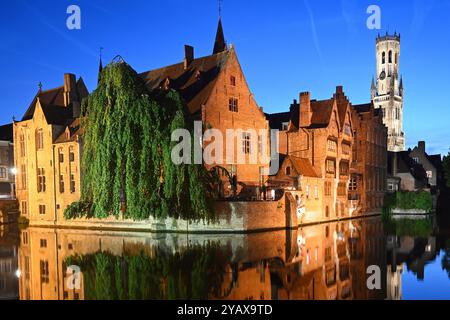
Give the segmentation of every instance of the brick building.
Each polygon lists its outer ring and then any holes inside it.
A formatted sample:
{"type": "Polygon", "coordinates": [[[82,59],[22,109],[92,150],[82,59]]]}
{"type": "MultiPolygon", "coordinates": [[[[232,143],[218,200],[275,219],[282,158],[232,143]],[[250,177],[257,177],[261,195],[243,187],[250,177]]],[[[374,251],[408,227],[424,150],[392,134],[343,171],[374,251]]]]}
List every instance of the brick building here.
{"type": "Polygon", "coordinates": [[[78,82],[73,74],[64,74],[64,86],[44,91],[40,88],[21,121],[14,122],[15,164],[17,171],[16,180],[17,196],[21,213],[32,221],[39,222],[53,222],[61,219],[65,208],[74,201],[80,199],[80,156],[82,147],[79,120],[82,98],[87,97],[88,92],[81,77],[78,82]]]}
{"type": "MultiPolygon", "coordinates": [[[[162,89],[173,89],[179,92],[187,104],[189,111],[195,120],[201,120],[205,129],[216,129],[222,134],[224,141],[223,150],[215,150],[216,165],[207,165],[208,170],[216,166],[224,167],[232,176],[236,176],[241,190],[247,189],[249,197],[257,197],[256,187],[260,186],[265,183],[268,173],[268,164],[261,160],[263,156],[269,156],[269,125],[262,110],[258,105],[248,85],[233,45],[226,46],[221,20],[219,20],[215,43],[212,55],[195,59],[193,46],[185,46],[185,57],[183,62],[139,74],[144,80],[149,90],[162,89]],[[232,141],[227,141],[226,134],[227,129],[242,130],[232,141]],[[233,155],[234,160],[227,159],[227,149],[232,143],[234,144],[233,152],[228,152],[233,155]],[[245,163],[238,163],[238,154],[241,150],[245,157],[245,163]],[[251,163],[250,158],[257,155],[257,162],[251,163]]],[[[223,196],[229,196],[231,192],[229,179],[224,178],[221,188],[223,196]]],[[[202,141],[204,149],[213,141],[202,141]]]]}
{"type": "Polygon", "coordinates": [[[383,122],[382,115],[380,109],[375,109],[373,103],[354,105],[353,119],[356,125],[354,134],[355,140],[352,150],[353,153],[351,167],[351,173],[349,189],[349,197],[355,209],[367,213],[375,210],[379,211],[383,205],[383,201],[387,186],[387,129],[383,122]]]}
{"type": "Polygon", "coordinates": [[[281,130],[278,145],[280,153],[308,160],[321,179],[320,188],[322,196],[322,219],[335,219],[349,216],[351,212],[348,203],[348,185],[350,173],[350,165],[352,158],[352,147],[354,139],[354,127],[351,104],[345,95],[342,87],[338,86],[331,99],[317,101],[311,99],[309,92],[300,93],[300,103],[295,99],[288,112],[271,115],[267,115],[271,128],[281,130]]]}

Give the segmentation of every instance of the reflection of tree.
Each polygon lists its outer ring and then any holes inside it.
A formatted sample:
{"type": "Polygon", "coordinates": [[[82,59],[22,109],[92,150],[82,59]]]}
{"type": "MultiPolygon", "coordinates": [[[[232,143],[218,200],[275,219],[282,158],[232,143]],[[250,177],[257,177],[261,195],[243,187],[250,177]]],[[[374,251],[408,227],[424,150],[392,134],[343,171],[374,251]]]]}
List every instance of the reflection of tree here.
{"type": "Polygon", "coordinates": [[[149,257],[143,253],[136,255],[115,256],[106,252],[100,252],[88,255],[69,257],[66,261],[67,265],[76,265],[80,266],[84,279],[84,292],[86,300],[108,300],[121,299],[140,300],[151,300],[206,299],[211,295],[218,296],[225,272],[227,262],[225,257],[229,256],[216,245],[207,245],[205,246],[196,246],[174,254],[158,249],[149,257]]]}
{"type": "Polygon", "coordinates": [[[445,251],[444,249],[444,254],[442,258],[442,269],[447,271],[447,272],[450,279],[450,240],[447,240],[447,243],[445,251]]]}

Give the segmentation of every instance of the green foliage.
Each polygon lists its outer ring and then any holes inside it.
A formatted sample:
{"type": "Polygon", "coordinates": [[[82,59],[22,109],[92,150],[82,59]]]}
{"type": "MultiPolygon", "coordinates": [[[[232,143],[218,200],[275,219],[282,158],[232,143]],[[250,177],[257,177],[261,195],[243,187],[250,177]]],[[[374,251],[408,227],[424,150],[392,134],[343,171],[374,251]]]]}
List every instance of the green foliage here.
{"type": "Polygon", "coordinates": [[[383,212],[390,213],[391,209],[395,208],[407,210],[412,210],[414,209],[423,210],[427,212],[431,212],[433,208],[433,201],[432,196],[429,192],[421,191],[415,192],[400,191],[390,194],[386,194],[384,203],[385,209],[383,212]]]}
{"type": "Polygon", "coordinates": [[[390,234],[394,234],[400,236],[408,236],[427,237],[431,235],[433,231],[433,222],[429,219],[400,219],[396,220],[390,220],[384,224],[385,231],[386,231],[390,234]]]}
{"type": "Polygon", "coordinates": [[[178,219],[213,221],[214,217],[209,196],[208,174],[203,165],[175,165],[171,160],[171,152],[176,143],[171,141],[171,131],[180,128],[192,130],[189,124],[185,105],[176,91],[148,92],[142,80],[130,66],[121,61],[112,63],[103,69],[100,83],[96,89],[83,104],[84,151],[82,161],[82,200],[66,210],[65,217],[70,219],[81,216],[103,218],[113,215],[118,216],[123,209],[125,218],[143,220],[150,217],[159,218],[173,217],[178,219]]]}
{"type": "Polygon", "coordinates": [[[84,218],[82,217],[88,218],[92,217],[91,206],[92,208],[92,206],[90,202],[80,201],[73,203],[66,208],[64,212],[64,217],[65,219],[69,219],[84,218]]]}
{"type": "Polygon", "coordinates": [[[446,185],[449,189],[450,187],[450,151],[447,156],[444,156],[443,161],[444,176],[446,183],[446,185]]]}
{"type": "Polygon", "coordinates": [[[66,259],[65,265],[76,265],[81,268],[84,279],[84,291],[86,300],[109,300],[113,299],[132,300],[171,300],[188,299],[201,300],[208,299],[210,295],[219,296],[229,255],[217,245],[209,244],[205,246],[194,246],[180,253],[170,253],[158,248],[151,257],[144,254],[134,255],[115,256],[106,252],[99,252],[95,254],[80,256],[73,256],[66,259]]]}

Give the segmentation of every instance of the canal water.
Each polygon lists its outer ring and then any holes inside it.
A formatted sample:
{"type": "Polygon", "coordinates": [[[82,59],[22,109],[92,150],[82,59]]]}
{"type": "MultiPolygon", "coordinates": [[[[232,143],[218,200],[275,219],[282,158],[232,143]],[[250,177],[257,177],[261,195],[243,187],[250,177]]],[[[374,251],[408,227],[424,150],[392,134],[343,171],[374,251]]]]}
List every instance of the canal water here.
{"type": "Polygon", "coordinates": [[[207,235],[155,234],[39,228],[19,230],[17,226],[0,226],[0,299],[88,299],[247,299],[251,300],[290,299],[295,300],[320,299],[450,299],[450,232],[439,227],[434,218],[384,223],[378,218],[367,218],[310,226],[295,230],[248,234],[207,235]]]}

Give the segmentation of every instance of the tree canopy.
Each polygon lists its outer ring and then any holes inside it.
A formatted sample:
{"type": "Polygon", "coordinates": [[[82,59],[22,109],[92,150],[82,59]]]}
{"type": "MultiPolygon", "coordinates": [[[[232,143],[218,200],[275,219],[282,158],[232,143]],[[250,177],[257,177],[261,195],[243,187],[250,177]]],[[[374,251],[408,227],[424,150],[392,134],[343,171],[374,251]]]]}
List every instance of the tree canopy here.
{"type": "Polygon", "coordinates": [[[84,130],[83,142],[81,202],[75,203],[65,211],[66,218],[85,216],[103,218],[123,212],[125,218],[141,220],[151,217],[158,218],[170,217],[191,220],[213,220],[213,215],[209,199],[210,187],[210,177],[203,165],[175,165],[171,159],[171,151],[177,142],[171,142],[171,131],[182,128],[192,131],[192,125],[184,102],[176,91],[168,90],[148,91],[143,81],[129,65],[121,60],[112,62],[103,69],[97,89],[84,101],[81,124],[84,130]]]}

